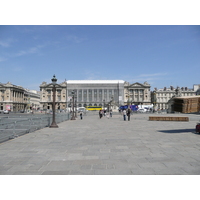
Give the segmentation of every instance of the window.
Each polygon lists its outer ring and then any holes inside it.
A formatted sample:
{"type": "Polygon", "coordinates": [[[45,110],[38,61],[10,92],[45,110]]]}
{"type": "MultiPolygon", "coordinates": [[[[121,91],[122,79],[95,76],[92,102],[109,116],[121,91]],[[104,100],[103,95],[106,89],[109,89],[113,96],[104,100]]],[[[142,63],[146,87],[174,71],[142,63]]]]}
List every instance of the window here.
{"type": "Polygon", "coordinates": [[[57,101],[61,101],[61,96],[57,96],[57,101]]]}

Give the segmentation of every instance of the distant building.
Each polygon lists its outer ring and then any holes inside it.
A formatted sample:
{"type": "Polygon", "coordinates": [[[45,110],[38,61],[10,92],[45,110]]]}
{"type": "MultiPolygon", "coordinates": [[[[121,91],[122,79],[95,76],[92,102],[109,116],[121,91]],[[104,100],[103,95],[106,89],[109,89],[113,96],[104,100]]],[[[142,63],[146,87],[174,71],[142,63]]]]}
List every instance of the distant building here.
{"type": "Polygon", "coordinates": [[[190,89],[187,87],[179,87],[175,88],[172,86],[169,87],[171,88],[167,88],[165,87],[161,89],[154,88],[154,91],[152,92],[152,96],[155,95],[156,110],[157,109],[168,109],[169,107],[170,100],[174,97],[181,97],[188,96],[192,96],[196,95],[195,87],[192,88],[194,89],[190,89]]]}
{"type": "Polygon", "coordinates": [[[200,95],[200,84],[196,84],[192,87],[194,87],[194,91],[196,91],[196,95],[200,95]]]}
{"type": "Polygon", "coordinates": [[[28,112],[30,110],[39,110],[41,106],[40,103],[40,93],[39,91],[26,89],[27,95],[27,108],[28,112]]]}
{"type": "Polygon", "coordinates": [[[26,89],[20,86],[15,85],[9,82],[5,84],[0,83],[0,110],[9,110],[15,112],[17,112],[21,110],[27,111],[33,108],[38,109],[39,107],[40,98],[40,94],[38,94],[35,90],[34,92],[26,89]]]}
{"type": "MultiPolygon", "coordinates": [[[[52,92],[53,87],[54,86],[50,83],[43,82],[40,86],[40,98],[41,110],[52,110],[53,94],[53,90],[52,92]]],[[[66,90],[67,84],[68,83],[64,82],[60,84],[56,84],[56,110],[66,110],[66,90]]]]}
{"type": "Polygon", "coordinates": [[[73,89],[76,97],[77,106],[79,107],[94,106],[100,106],[105,107],[111,100],[114,107],[115,108],[124,103],[124,81],[122,80],[68,80],[67,82],[66,80],[67,86],[67,107],[71,106],[70,100],[72,99],[72,93],[73,89]]]}
{"type": "Polygon", "coordinates": [[[125,82],[124,85],[124,104],[129,105],[133,104],[138,105],[150,105],[151,103],[151,94],[150,89],[151,85],[146,82],[144,82],[144,84],[136,82],[137,83],[130,84],[129,82],[125,82]]]}

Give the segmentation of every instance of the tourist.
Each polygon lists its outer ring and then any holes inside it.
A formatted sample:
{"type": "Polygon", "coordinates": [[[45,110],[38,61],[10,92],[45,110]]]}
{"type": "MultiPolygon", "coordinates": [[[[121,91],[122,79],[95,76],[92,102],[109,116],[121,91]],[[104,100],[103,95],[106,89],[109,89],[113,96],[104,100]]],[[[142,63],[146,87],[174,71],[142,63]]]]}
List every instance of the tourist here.
{"type": "Polygon", "coordinates": [[[112,108],[110,111],[110,117],[112,117],[112,108]]]}
{"type": "Polygon", "coordinates": [[[126,121],[126,110],[124,108],[123,113],[124,121],[126,121]]]}
{"type": "Polygon", "coordinates": [[[130,121],[130,116],[131,112],[129,108],[127,111],[128,121],[130,121]]]}
{"type": "Polygon", "coordinates": [[[84,113],[80,112],[80,117],[81,121],[83,118],[83,114],[84,113]]]}

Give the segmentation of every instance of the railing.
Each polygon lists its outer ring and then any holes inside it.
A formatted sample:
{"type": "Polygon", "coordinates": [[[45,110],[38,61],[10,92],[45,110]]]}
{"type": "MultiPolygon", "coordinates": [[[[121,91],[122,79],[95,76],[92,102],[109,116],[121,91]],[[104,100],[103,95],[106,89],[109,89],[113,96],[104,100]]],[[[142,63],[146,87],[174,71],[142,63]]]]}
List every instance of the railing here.
{"type": "MultiPolygon", "coordinates": [[[[49,127],[52,122],[52,115],[44,115],[38,116],[30,115],[32,116],[20,117],[16,116],[10,117],[4,117],[0,118],[0,143],[6,141],[10,139],[13,139],[24,134],[36,131],[37,130],[47,127],[49,127]]],[[[70,119],[70,117],[69,113],[58,113],[60,114],[56,114],[56,123],[60,123],[64,121],[66,121],[70,119]]]]}

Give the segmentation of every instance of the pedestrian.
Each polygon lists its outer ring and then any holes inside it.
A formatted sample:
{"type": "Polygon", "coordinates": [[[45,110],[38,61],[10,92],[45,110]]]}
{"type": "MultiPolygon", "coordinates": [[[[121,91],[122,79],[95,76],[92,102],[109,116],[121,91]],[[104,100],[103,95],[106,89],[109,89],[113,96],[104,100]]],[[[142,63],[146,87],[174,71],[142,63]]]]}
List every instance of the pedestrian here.
{"type": "Polygon", "coordinates": [[[110,117],[112,117],[112,108],[110,111],[110,117]]]}
{"type": "Polygon", "coordinates": [[[124,108],[123,113],[124,121],[126,121],[126,110],[124,108]]]}
{"type": "Polygon", "coordinates": [[[131,112],[129,108],[127,111],[128,121],[130,121],[130,116],[131,112]]]}
{"type": "Polygon", "coordinates": [[[106,116],[106,108],[104,111],[104,116],[106,116]]]}
{"type": "Polygon", "coordinates": [[[80,117],[81,121],[83,118],[83,114],[84,113],[80,112],[80,117]]]}
{"type": "Polygon", "coordinates": [[[99,116],[101,120],[103,113],[103,112],[101,109],[99,112],[99,116]]]}

